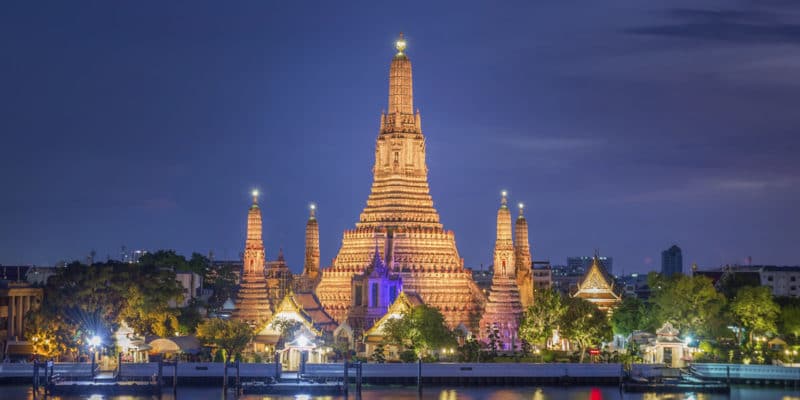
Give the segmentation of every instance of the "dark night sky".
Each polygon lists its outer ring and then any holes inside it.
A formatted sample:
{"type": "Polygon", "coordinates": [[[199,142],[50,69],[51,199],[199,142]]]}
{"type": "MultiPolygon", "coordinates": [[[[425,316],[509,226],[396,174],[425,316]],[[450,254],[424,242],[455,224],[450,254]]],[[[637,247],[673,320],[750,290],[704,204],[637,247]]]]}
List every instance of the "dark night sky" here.
{"type": "Polygon", "coordinates": [[[534,257],[562,264],[568,255],[590,255],[595,248],[615,259],[615,272],[643,271],[660,267],[660,251],[676,243],[684,249],[684,263],[711,267],[752,257],[754,263],[797,264],[800,188],[800,111],[800,5],[795,1],[625,1],[460,2],[458,7],[432,2],[245,2],[227,3],[181,2],[4,2],[0,11],[0,188],[0,264],[49,264],[83,257],[95,248],[99,258],[117,257],[121,244],[136,249],[174,248],[182,253],[215,251],[218,258],[235,259],[242,249],[250,188],[261,188],[268,259],[282,247],[293,270],[302,269],[304,225],[310,200],[319,203],[323,265],[337,253],[343,230],[354,226],[368,194],[380,110],[386,107],[389,64],[397,31],[406,31],[415,79],[415,106],[421,108],[434,201],[446,228],[454,230],[467,267],[490,262],[499,189],[508,188],[513,202],[525,201],[534,257]]]}

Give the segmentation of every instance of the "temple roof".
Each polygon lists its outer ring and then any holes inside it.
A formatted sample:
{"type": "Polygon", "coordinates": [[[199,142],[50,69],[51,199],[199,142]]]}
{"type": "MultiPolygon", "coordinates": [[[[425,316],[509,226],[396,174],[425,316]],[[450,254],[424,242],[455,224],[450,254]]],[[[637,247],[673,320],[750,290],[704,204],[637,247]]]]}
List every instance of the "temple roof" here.
{"type": "Polygon", "coordinates": [[[572,297],[579,297],[597,302],[601,302],[601,300],[607,300],[616,302],[621,300],[621,295],[615,285],[614,281],[606,272],[599,261],[598,256],[594,256],[592,264],[583,277],[578,283],[578,287],[576,292],[572,294],[572,297]]]}

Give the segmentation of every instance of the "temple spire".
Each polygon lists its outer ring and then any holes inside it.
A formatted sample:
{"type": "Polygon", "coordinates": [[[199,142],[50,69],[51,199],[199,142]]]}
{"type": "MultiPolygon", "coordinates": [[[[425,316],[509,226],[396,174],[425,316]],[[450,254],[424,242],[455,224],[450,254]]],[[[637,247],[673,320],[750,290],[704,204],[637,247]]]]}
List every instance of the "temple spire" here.
{"type": "Polygon", "coordinates": [[[311,281],[315,281],[319,275],[320,261],[319,236],[319,229],[318,222],[316,218],[316,205],[312,202],[309,206],[309,218],[306,225],[305,248],[305,257],[303,274],[308,277],[311,281]]]}
{"type": "Polygon", "coordinates": [[[519,213],[518,217],[515,222],[515,234],[514,241],[516,276],[517,283],[520,293],[520,301],[524,309],[533,304],[532,261],[529,242],[528,227],[527,221],[523,214],[524,210],[524,204],[520,202],[518,205],[519,213]]]}
{"type": "Polygon", "coordinates": [[[258,201],[259,191],[256,189],[254,189],[251,194],[252,194],[253,201],[253,205],[256,206],[258,205],[258,201]]]}
{"type": "Polygon", "coordinates": [[[395,43],[395,47],[398,51],[391,62],[389,81],[389,97],[388,114],[394,114],[413,115],[413,99],[412,76],[411,63],[405,53],[406,46],[406,42],[401,33],[398,39],[395,43]]]}
{"type": "Polygon", "coordinates": [[[497,212],[496,233],[496,241],[494,253],[494,273],[497,274],[513,275],[514,268],[515,264],[514,259],[514,249],[512,235],[512,231],[511,214],[507,206],[507,191],[503,190],[501,193],[501,205],[497,212]]]}

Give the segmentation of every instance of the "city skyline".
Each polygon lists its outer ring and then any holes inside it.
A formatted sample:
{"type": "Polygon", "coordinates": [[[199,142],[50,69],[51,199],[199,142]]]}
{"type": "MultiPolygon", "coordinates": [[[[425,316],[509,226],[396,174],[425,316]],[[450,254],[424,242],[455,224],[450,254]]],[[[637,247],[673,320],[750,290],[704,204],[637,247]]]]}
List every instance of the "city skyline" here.
{"type": "MultiPolygon", "coordinates": [[[[712,267],[753,257],[753,264],[796,264],[790,228],[800,222],[792,206],[800,197],[796,188],[798,162],[790,156],[798,141],[789,132],[800,119],[789,111],[800,94],[791,57],[776,53],[800,39],[763,33],[703,38],[702,27],[756,22],[765,17],[792,19],[796,14],[779,15],[779,2],[761,7],[745,2],[726,11],[708,7],[640,10],[623,1],[610,26],[594,22],[560,40],[557,27],[543,20],[564,10],[555,5],[530,8],[532,18],[543,23],[533,28],[519,26],[524,18],[507,10],[487,10],[490,22],[475,26],[456,11],[447,33],[422,14],[364,22],[339,9],[341,19],[355,24],[340,30],[322,15],[302,16],[292,9],[227,9],[216,26],[203,25],[215,10],[199,6],[180,18],[177,12],[145,17],[144,27],[120,9],[54,10],[52,15],[20,6],[8,14],[20,18],[0,24],[21,35],[4,35],[16,58],[4,80],[14,95],[2,100],[14,151],[1,161],[3,187],[15,189],[1,200],[0,264],[52,264],[61,259],[83,259],[92,248],[100,259],[118,254],[121,244],[131,249],[173,248],[181,253],[214,251],[218,259],[237,258],[242,251],[250,189],[260,189],[267,259],[274,259],[281,247],[293,272],[302,270],[304,228],[310,202],[318,204],[322,266],[326,268],[341,243],[340,233],[358,216],[369,190],[371,159],[381,109],[386,107],[386,59],[398,30],[406,32],[415,66],[415,93],[428,143],[431,191],[443,223],[452,230],[467,267],[491,264],[496,204],[501,189],[509,189],[511,203],[525,202],[533,259],[557,261],[596,250],[615,259],[615,272],[658,270],[660,251],[676,242],[684,251],[684,263],[712,267]],[[763,61],[707,75],[745,50],[763,61]],[[120,17],[106,39],[89,35],[108,13],[120,17]],[[323,25],[303,35],[282,36],[292,24],[323,25]],[[61,61],[47,76],[37,76],[37,68],[61,61]],[[275,25],[261,26],[257,18],[267,15],[275,25]],[[673,57],[682,51],[700,58],[673,57]],[[53,30],[32,31],[48,23],[53,30]]],[[[588,18],[575,15],[571,29],[588,18]]],[[[380,6],[363,11],[380,15],[380,6]]]]}

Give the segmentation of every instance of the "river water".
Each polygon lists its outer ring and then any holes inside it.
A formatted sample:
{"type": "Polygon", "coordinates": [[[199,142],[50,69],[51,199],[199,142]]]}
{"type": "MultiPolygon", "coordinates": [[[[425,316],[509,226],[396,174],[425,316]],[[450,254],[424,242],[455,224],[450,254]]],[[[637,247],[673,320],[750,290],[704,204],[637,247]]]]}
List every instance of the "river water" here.
{"type": "MultiPolygon", "coordinates": [[[[690,400],[752,399],[757,400],[800,400],[800,391],[789,388],[733,386],[730,395],[689,393],[680,394],[622,393],[617,386],[573,386],[569,387],[555,386],[473,387],[426,387],[420,398],[415,387],[372,386],[363,389],[361,399],[366,400],[416,400],[420,399],[441,400],[523,400],[690,400]]],[[[105,396],[89,393],[77,396],[57,396],[48,398],[54,400],[204,400],[225,400],[221,389],[205,387],[178,387],[177,396],[173,396],[171,390],[165,387],[165,394],[160,397],[156,396],[105,396]]],[[[311,396],[298,394],[293,396],[253,395],[239,396],[239,400],[344,400],[345,396],[311,396]]],[[[33,400],[30,386],[0,386],[0,400],[33,400]]],[[[235,399],[232,393],[227,396],[227,400],[235,399]]],[[[349,399],[357,399],[351,391],[349,399]]]]}

